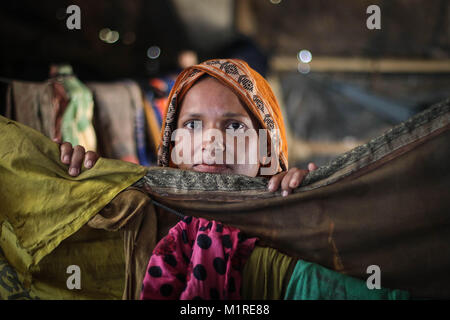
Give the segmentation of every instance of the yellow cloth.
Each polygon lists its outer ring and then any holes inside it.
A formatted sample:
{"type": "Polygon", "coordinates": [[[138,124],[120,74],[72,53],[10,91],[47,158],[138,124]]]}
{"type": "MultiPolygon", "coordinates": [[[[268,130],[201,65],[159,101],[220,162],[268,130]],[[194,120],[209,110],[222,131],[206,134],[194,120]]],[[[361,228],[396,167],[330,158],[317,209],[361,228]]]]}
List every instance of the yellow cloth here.
{"type": "Polygon", "coordinates": [[[245,265],[243,272],[242,279],[241,297],[245,300],[279,300],[284,298],[284,292],[290,278],[296,260],[291,257],[284,254],[273,248],[256,246],[245,265]]]}
{"type": "MultiPolygon", "coordinates": [[[[0,247],[7,262],[18,274],[26,289],[31,289],[32,272],[39,272],[41,260],[52,252],[62,241],[74,234],[121,191],[142,177],[146,172],[147,168],[125,162],[100,158],[93,169],[85,170],[77,177],[70,177],[67,172],[67,166],[61,163],[58,145],[35,130],[16,122],[0,116],[0,247]]],[[[97,252],[93,251],[87,255],[92,258],[103,255],[105,250],[97,252]]],[[[89,261],[99,272],[102,261],[89,261]]],[[[123,262],[123,252],[119,252],[120,257],[112,259],[123,262]]],[[[114,237],[115,249],[117,250],[117,236],[114,237]]],[[[91,239],[100,239],[97,232],[91,239]]],[[[76,256],[76,252],[68,251],[69,255],[76,256]]],[[[64,274],[65,279],[70,275],[64,274]]]]}

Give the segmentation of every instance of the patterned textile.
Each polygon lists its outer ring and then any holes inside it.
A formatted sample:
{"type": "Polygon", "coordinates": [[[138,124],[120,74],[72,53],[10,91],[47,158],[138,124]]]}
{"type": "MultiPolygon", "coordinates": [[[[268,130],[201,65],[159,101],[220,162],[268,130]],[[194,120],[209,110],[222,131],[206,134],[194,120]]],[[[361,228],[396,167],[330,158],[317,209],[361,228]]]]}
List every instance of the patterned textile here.
{"type": "Polygon", "coordinates": [[[73,145],[82,145],[86,150],[97,151],[97,140],[92,121],[93,121],[94,103],[91,91],[77,78],[73,74],[71,66],[60,66],[58,72],[57,81],[61,82],[70,100],[63,114],[61,128],[63,141],[69,142],[73,145]]]}
{"type": "Polygon", "coordinates": [[[179,75],[169,96],[168,102],[169,104],[165,114],[161,134],[161,141],[158,156],[158,166],[173,166],[170,161],[171,143],[171,137],[172,133],[176,128],[176,114],[179,107],[179,102],[194,83],[205,73],[221,81],[230,87],[245,103],[249,112],[255,116],[263,129],[269,130],[268,138],[274,149],[279,155],[279,164],[276,172],[284,171],[288,169],[288,151],[284,124],[281,110],[275,97],[269,85],[265,79],[241,60],[231,59],[222,59],[220,60],[210,60],[186,69],[179,75]]]}
{"type": "Polygon", "coordinates": [[[141,294],[141,299],[179,299],[183,300],[210,299],[216,300],[231,299],[240,299],[241,273],[243,268],[255,245],[257,238],[250,238],[246,239],[238,229],[225,226],[215,221],[210,221],[200,218],[186,217],[168,232],[170,233],[160,241],[155,248],[149,262],[141,294]]]}

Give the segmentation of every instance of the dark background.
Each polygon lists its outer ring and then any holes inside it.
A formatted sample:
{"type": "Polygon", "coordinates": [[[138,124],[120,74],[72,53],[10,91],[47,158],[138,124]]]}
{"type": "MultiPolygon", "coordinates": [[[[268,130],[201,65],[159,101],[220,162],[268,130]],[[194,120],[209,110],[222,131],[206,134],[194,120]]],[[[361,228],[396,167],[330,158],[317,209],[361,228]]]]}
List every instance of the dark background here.
{"type": "Polygon", "coordinates": [[[3,1],[0,5],[0,39],[1,43],[0,76],[24,79],[46,79],[49,63],[70,62],[79,76],[86,79],[110,79],[126,77],[145,77],[153,73],[177,69],[177,53],[184,49],[192,49],[198,53],[200,60],[227,55],[236,51],[246,51],[261,60],[277,55],[288,55],[295,56],[300,48],[307,48],[316,56],[417,58],[426,59],[449,59],[450,45],[449,0],[353,0],[341,1],[319,0],[284,0],[275,5],[268,0],[177,0],[98,0],[94,1],[82,0],[63,1],[59,0],[34,1],[28,0],[3,1]],[[382,30],[368,30],[365,26],[367,5],[379,4],[382,15],[382,30]],[[65,8],[76,3],[81,9],[81,30],[67,30],[65,8]],[[120,33],[120,40],[113,44],[105,43],[99,39],[99,31],[105,26],[120,33]],[[162,49],[157,68],[149,68],[146,50],[153,45],[157,45],[162,49]],[[128,44],[124,43],[125,33],[134,33],[135,41],[128,44]],[[226,22],[213,23],[220,18],[226,22]]]}

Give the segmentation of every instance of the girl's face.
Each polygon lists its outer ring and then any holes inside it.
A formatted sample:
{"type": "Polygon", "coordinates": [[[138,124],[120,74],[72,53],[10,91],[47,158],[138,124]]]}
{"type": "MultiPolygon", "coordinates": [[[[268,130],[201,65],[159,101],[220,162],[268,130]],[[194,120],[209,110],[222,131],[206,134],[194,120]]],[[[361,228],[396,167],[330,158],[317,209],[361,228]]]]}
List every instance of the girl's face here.
{"type": "MultiPolygon", "coordinates": [[[[210,77],[206,77],[192,86],[184,96],[177,119],[177,129],[183,129],[184,135],[187,131],[191,139],[189,159],[197,159],[197,161],[178,161],[178,168],[197,171],[201,172],[239,174],[256,177],[260,168],[258,145],[258,125],[256,121],[247,111],[235,93],[217,79],[210,77]],[[243,136],[246,131],[249,137],[244,139],[239,146],[239,139],[230,139],[231,143],[225,142],[231,137],[230,132],[243,136]],[[194,143],[194,134],[201,132],[201,143],[194,143]],[[220,131],[222,139],[211,138],[211,134],[216,136],[220,131]],[[256,161],[250,160],[256,157],[256,161]],[[242,150],[245,144],[245,151],[242,150]]],[[[175,147],[181,148],[182,140],[176,140],[175,147]]],[[[182,156],[182,152],[176,152],[176,157],[182,156]]]]}

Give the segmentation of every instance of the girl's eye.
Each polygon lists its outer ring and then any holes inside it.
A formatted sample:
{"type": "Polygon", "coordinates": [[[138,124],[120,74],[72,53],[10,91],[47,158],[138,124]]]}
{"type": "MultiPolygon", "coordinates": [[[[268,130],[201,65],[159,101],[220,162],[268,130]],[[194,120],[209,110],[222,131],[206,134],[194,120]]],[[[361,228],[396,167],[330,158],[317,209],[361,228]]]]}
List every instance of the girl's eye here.
{"type": "Polygon", "coordinates": [[[192,130],[201,128],[201,121],[197,120],[190,120],[192,121],[188,121],[183,125],[187,128],[192,130]]]}
{"type": "Polygon", "coordinates": [[[237,122],[233,122],[229,124],[226,128],[227,129],[231,129],[235,131],[237,130],[241,130],[245,129],[245,125],[241,123],[237,122]]]}

